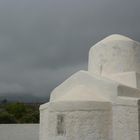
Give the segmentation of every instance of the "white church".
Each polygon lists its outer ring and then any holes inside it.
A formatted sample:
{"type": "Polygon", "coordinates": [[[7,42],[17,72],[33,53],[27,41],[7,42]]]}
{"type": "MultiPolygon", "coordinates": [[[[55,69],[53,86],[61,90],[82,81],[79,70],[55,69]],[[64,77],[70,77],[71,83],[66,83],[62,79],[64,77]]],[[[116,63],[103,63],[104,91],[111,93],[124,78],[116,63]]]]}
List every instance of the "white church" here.
{"type": "Polygon", "coordinates": [[[140,140],[140,118],[139,114],[140,84],[140,43],[133,40],[127,37],[119,35],[111,35],[93,46],[89,52],[89,60],[88,71],[81,71],[77,72],[59,86],[55,88],[51,94],[50,100],[48,103],[41,105],[40,110],[40,140],[140,140]]]}

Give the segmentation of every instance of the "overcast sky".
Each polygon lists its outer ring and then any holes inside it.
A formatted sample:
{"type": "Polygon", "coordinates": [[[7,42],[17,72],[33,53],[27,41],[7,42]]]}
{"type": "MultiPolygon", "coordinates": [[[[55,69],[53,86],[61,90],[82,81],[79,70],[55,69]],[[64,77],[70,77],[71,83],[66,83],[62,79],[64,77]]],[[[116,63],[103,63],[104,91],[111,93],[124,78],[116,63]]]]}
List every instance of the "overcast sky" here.
{"type": "Polygon", "coordinates": [[[48,97],[52,89],[54,88],[75,72],[81,69],[87,70],[88,52],[90,47],[103,38],[111,34],[117,33],[128,36],[140,42],[140,0],[0,0],[0,95],[7,94],[15,96],[15,94],[20,95],[33,95],[44,98],[48,97]]]}

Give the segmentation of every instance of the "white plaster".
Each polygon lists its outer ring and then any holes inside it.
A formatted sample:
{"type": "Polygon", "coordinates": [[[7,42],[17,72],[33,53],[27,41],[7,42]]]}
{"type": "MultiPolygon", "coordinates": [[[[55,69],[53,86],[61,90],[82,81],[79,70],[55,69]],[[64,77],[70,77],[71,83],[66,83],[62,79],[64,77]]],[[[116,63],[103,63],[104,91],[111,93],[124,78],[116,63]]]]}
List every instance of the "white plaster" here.
{"type": "Polygon", "coordinates": [[[140,43],[137,42],[119,35],[120,36],[113,35],[109,37],[109,39],[107,38],[93,46],[90,50],[89,55],[89,72],[94,73],[99,75],[103,75],[108,76],[111,74],[113,74],[125,72],[129,72],[134,71],[140,73],[140,43]]]}
{"type": "Polygon", "coordinates": [[[0,140],[39,140],[39,124],[0,124],[0,140]]]}
{"type": "Polygon", "coordinates": [[[99,140],[97,139],[104,140],[111,140],[110,134],[111,132],[111,124],[112,122],[110,121],[111,117],[111,104],[106,102],[107,103],[101,102],[89,102],[91,101],[85,102],[80,102],[77,101],[73,102],[61,102],[51,103],[50,101],[49,109],[46,110],[45,108],[40,110],[46,115],[40,117],[42,117],[43,125],[41,125],[41,139],[45,140],[46,138],[50,140],[80,140],[93,140],[91,139],[99,140]],[[63,115],[64,117],[65,124],[64,128],[65,132],[61,135],[62,134],[59,135],[57,131],[57,121],[58,123],[57,116],[59,115],[63,115]],[[106,126],[106,129],[103,128],[102,125],[106,126]]]}
{"type": "Polygon", "coordinates": [[[128,86],[112,80],[108,78],[95,75],[96,74],[91,74],[88,72],[84,71],[80,71],[78,72],[65,81],[59,86],[55,89],[53,91],[51,94],[50,102],[51,101],[63,101],[68,100],[72,101],[79,100],[89,101],[87,100],[100,101],[108,101],[113,102],[116,98],[118,96],[138,97],[140,97],[140,92],[139,90],[128,86]]]}
{"type": "Polygon", "coordinates": [[[119,83],[115,82],[103,77],[99,77],[95,75],[89,73],[89,72],[84,71],[80,71],[78,72],[68,79],[55,89],[53,91],[51,94],[51,96],[50,101],[65,100],[82,100],[82,99],[86,101],[87,100],[95,100],[100,101],[107,100],[111,100],[110,98],[112,98],[112,100],[117,96],[117,88],[119,85],[119,83]],[[82,89],[83,91],[83,92],[81,91],[82,89]]]}
{"type": "Polygon", "coordinates": [[[138,99],[134,98],[119,98],[115,104],[113,104],[112,109],[112,114],[113,129],[112,127],[113,133],[113,140],[125,140],[123,139],[132,140],[139,140],[139,110],[138,99]]]}
{"type": "Polygon", "coordinates": [[[114,74],[110,76],[110,79],[117,81],[118,81],[118,82],[123,84],[134,88],[138,88],[139,87],[137,83],[137,76],[136,72],[123,72],[125,73],[120,73],[114,74]]]}

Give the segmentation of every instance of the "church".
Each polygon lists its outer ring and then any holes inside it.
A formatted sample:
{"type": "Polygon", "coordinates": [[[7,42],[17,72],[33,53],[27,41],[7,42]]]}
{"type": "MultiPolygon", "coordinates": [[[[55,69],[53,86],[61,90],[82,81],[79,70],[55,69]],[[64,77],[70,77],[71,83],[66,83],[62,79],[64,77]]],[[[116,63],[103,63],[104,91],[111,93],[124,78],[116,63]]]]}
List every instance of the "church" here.
{"type": "Polygon", "coordinates": [[[120,35],[115,34],[108,37],[99,42],[92,47],[89,52],[89,58],[88,71],[79,71],[73,75],[52,91],[49,102],[40,106],[40,140],[125,140],[123,139],[132,140],[140,140],[140,115],[139,111],[140,101],[139,103],[140,95],[140,43],[133,40],[127,37],[120,35]]]}

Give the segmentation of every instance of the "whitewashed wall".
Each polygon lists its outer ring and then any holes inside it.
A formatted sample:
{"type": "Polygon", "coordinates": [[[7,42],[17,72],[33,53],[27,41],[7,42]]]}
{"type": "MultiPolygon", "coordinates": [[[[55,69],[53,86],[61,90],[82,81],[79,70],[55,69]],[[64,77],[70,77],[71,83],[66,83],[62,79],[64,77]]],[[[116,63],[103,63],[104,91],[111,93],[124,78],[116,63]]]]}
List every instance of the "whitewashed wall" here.
{"type": "Polygon", "coordinates": [[[39,124],[0,124],[0,140],[39,140],[39,124]]]}

